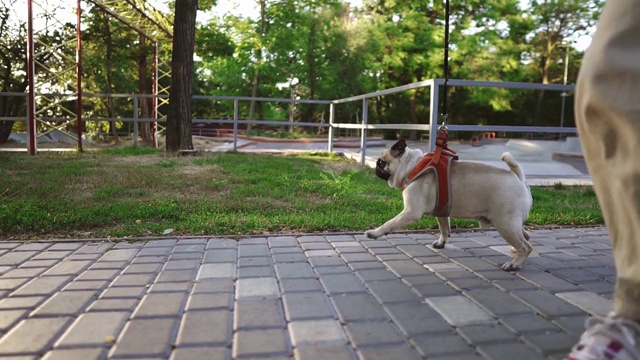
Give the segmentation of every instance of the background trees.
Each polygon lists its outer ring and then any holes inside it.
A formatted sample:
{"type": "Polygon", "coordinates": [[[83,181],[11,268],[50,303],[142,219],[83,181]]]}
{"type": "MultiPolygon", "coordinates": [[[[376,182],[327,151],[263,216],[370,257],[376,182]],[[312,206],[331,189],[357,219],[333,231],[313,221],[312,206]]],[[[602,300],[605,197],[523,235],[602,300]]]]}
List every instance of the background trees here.
{"type": "MultiPolygon", "coordinates": [[[[336,99],[442,76],[444,2],[417,0],[398,1],[380,0],[363,0],[362,6],[354,7],[349,0],[254,0],[252,13],[234,11],[222,14],[216,9],[199,12],[195,33],[195,61],[192,73],[194,94],[316,99],[336,99]]],[[[463,79],[552,83],[562,83],[566,44],[569,44],[569,84],[575,80],[584,48],[575,48],[574,40],[591,32],[602,7],[602,0],[457,0],[451,2],[451,77],[463,79]]],[[[137,34],[94,10],[86,3],[84,32],[85,92],[102,93],[106,92],[135,93],[150,87],[151,71],[141,66],[149,55],[137,34]]],[[[450,95],[450,121],[459,124],[516,124],[559,125],[561,96],[557,93],[475,88],[452,88],[450,95]]],[[[3,91],[26,91],[19,85],[25,82],[24,25],[10,20],[14,0],[2,0],[0,7],[0,83],[3,91]]],[[[370,100],[369,122],[428,123],[428,92],[423,89],[370,100]]],[[[318,105],[292,105],[284,103],[241,102],[241,118],[319,122],[328,121],[328,108],[318,105]]],[[[211,102],[195,101],[191,112],[195,118],[218,118],[231,116],[233,105],[230,101],[211,102]]],[[[85,104],[85,112],[117,115],[126,105],[106,99],[85,104]]],[[[351,103],[336,107],[336,120],[346,122],[361,119],[361,104],[351,103]]],[[[19,100],[0,97],[0,111],[7,116],[23,107],[19,100]]],[[[128,125],[116,122],[96,127],[94,131],[103,134],[128,125]]],[[[19,125],[0,120],[0,142],[6,141],[6,130],[19,125]]],[[[574,125],[570,97],[565,114],[567,127],[574,125]]],[[[168,0],[167,12],[173,12],[174,2],[168,0]]],[[[205,10],[213,4],[200,2],[200,10],[205,10]]],[[[74,31],[72,26],[58,31],[74,31]]]]}

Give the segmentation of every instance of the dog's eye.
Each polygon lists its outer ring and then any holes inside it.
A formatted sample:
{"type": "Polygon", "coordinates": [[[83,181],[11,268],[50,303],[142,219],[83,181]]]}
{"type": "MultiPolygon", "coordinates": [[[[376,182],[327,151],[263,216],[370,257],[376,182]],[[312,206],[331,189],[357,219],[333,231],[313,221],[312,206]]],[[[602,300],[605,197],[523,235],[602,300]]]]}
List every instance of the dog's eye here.
{"type": "Polygon", "coordinates": [[[382,168],[386,167],[386,162],[381,159],[378,159],[377,162],[376,166],[380,168],[382,168]]]}

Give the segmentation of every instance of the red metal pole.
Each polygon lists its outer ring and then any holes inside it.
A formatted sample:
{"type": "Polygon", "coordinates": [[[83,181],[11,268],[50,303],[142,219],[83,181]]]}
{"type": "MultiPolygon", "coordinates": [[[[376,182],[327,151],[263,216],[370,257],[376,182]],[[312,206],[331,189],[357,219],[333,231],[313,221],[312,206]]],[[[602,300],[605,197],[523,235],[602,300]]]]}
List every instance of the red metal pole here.
{"type": "Polygon", "coordinates": [[[27,129],[28,135],[28,151],[30,155],[36,155],[36,130],[35,109],[36,111],[35,102],[35,73],[34,50],[33,27],[33,17],[32,0],[27,0],[28,6],[28,35],[27,39],[28,45],[28,81],[29,85],[28,100],[28,110],[27,129]]]}
{"type": "Polygon", "coordinates": [[[77,106],[76,111],[77,119],[76,126],[77,124],[78,151],[83,152],[82,135],[83,131],[82,130],[83,125],[82,120],[82,45],[81,16],[81,0],[77,0],[77,41],[76,54],[77,76],[77,106]]]}
{"type": "MultiPolygon", "coordinates": [[[[154,42],[153,66],[153,70],[152,91],[153,95],[152,102],[152,118],[157,120],[158,112],[157,110],[158,106],[158,99],[157,97],[159,89],[158,68],[158,41],[154,42]]],[[[157,148],[157,122],[153,121],[151,124],[150,128],[152,139],[152,148],[157,148]]]]}

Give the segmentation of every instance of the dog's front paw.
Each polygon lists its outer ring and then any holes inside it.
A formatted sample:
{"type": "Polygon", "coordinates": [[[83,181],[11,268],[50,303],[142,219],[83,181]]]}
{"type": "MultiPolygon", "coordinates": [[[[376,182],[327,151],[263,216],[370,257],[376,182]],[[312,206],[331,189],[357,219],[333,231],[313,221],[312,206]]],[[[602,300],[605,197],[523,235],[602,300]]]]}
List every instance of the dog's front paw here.
{"type": "Polygon", "coordinates": [[[517,271],[521,269],[521,266],[515,264],[510,261],[502,265],[501,268],[505,271],[517,271]]]}
{"type": "Polygon", "coordinates": [[[438,240],[432,243],[432,247],[436,249],[442,249],[444,248],[446,243],[444,241],[438,240]]]}
{"type": "Polygon", "coordinates": [[[382,233],[376,230],[367,230],[364,235],[368,238],[371,239],[376,239],[383,235],[382,233]]]}

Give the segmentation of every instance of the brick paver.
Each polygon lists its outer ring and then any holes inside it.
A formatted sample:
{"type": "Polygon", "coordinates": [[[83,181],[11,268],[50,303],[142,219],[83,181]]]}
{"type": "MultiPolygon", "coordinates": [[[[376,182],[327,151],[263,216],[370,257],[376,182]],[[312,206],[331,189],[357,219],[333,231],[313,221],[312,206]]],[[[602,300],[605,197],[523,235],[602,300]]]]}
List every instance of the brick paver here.
{"type": "Polygon", "coordinates": [[[92,359],[243,359],[247,358],[294,359],[517,359],[559,359],[578,340],[585,318],[590,314],[604,315],[610,310],[615,273],[609,237],[605,228],[534,229],[530,234],[534,251],[520,272],[506,273],[498,268],[509,257],[509,248],[495,231],[454,232],[445,250],[432,249],[437,233],[397,233],[374,241],[357,234],[216,238],[171,238],[138,242],[0,242],[0,358],[87,360],[92,359]]]}

